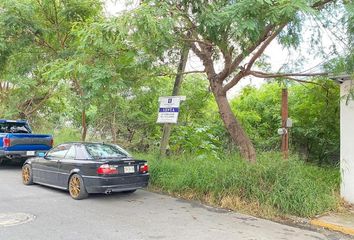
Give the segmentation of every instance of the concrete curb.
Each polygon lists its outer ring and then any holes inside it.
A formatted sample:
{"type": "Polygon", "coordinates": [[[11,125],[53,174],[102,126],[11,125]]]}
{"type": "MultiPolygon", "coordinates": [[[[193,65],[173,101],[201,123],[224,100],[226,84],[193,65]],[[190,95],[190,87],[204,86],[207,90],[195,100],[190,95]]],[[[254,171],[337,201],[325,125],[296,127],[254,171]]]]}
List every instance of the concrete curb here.
{"type": "Polygon", "coordinates": [[[329,230],[335,231],[350,235],[354,236],[354,228],[347,227],[339,225],[338,225],[324,221],[317,219],[315,219],[310,221],[310,224],[317,227],[321,227],[325,228],[329,230]]]}

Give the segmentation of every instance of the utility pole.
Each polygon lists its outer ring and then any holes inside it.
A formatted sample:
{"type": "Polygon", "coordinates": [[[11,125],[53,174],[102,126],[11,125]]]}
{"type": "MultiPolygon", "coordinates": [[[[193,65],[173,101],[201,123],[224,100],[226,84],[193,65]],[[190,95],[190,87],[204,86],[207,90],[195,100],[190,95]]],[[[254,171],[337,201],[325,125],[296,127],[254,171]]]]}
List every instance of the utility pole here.
{"type": "Polygon", "coordinates": [[[283,159],[288,159],[289,142],[288,125],[287,127],[288,115],[288,92],[287,88],[283,88],[282,91],[282,100],[281,111],[282,123],[282,127],[285,131],[284,130],[284,134],[282,134],[282,139],[281,150],[283,154],[283,159]]]}
{"type": "MultiPolygon", "coordinates": [[[[172,96],[178,96],[183,78],[183,74],[185,70],[186,65],[188,58],[189,50],[189,46],[185,45],[182,49],[181,52],[180,59],[176,76],[174,86],[172,93],[172,96]]],[[[170,123],[165,123],[163,127],[163,132],[160,144],[160,156],[165,156],[172,128],[172,124],[170,123]]]]}

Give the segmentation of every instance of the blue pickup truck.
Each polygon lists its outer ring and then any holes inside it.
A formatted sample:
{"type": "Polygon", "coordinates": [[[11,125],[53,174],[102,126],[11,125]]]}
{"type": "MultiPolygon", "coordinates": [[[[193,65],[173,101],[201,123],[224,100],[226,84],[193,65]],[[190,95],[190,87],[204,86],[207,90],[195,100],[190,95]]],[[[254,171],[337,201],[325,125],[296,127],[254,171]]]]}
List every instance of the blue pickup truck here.
{"type": "Polygon", "coordinates": [[[26,120],[8,120],[0,119],[0,164],[6,160],[14,160],[12,159],[21,160],[26,159],[30,157],[36,156],[39,152],[45,152],[52,148],[53,144],[53,138],[51,135],[37,134],[32,134],[32,130],[26,120]]]}

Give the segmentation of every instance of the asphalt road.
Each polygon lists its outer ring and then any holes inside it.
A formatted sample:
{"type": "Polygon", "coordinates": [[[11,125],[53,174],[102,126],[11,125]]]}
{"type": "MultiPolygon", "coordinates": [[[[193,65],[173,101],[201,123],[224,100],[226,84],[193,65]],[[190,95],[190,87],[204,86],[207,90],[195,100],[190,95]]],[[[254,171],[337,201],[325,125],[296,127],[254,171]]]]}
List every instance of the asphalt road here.
{"type": "Polygon", "coordinates": [[[66,192],[37,185],[29,186],[24,186],[21,181],[21,170],[19,166],[0,166],[0,240],[60,240],[96,240],[100,239],[107,240],[162,240],[167,239],[200,240],[255,239],[259,240],[272,239],[296,239],[307,240],[330,239],[347,239],[334,234],[325,234],[292,227],[224,210],[209,207],[199,204],[141,190],[129,195],[124,194],[102,195],[95,195],[85,200],[75,201],[66,192]]]}

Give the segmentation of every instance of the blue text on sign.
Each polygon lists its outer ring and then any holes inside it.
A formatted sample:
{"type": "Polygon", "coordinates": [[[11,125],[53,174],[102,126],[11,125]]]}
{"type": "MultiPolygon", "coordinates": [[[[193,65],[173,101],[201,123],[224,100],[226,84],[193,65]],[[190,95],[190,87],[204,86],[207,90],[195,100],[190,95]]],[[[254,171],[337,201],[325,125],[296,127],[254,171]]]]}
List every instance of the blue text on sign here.
{"type": "Polygon", "coordinates": [[[179,108],[159,108],[159,112],[179,112],[179,108]]]}

